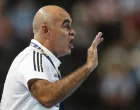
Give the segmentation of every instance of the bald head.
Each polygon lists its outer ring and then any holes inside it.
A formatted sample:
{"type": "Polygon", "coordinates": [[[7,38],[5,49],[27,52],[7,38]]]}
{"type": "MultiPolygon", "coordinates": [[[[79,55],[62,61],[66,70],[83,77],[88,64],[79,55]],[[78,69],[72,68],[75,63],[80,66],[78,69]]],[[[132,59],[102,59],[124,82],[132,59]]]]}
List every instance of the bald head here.
{"type": "Polygon", "coordinates": [[[56,21],[56,19],[61,19],[64,17],[60,15],[65,15],[69,16],[69,14],[62,8],[57,6],[51,5],[48,6],[45,6],[40,9],[39,10],[36,14],[33,21],[33,31],[35,35],[37,31],[38,33],[38,31],[42,24],[46,24],[50,29],[52,25],[53,26],[55,25],[53,23],[57,22],[56,21]]]}

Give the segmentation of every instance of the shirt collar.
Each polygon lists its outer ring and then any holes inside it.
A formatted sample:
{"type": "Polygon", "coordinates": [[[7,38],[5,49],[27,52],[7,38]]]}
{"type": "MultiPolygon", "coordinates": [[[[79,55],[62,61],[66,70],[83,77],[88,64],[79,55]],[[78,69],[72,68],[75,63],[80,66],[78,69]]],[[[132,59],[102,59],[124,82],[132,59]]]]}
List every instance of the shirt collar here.
{"type": "Polygon", "coordinates": [[[59,59],[51,52],[45,47],[36,40],[34,39],[32,39],[31,42],[36,44],[37,45],[50,57],[53,62],[56,68],[57,67],[58,68],[59,67],[61,63],[59,59]]]}

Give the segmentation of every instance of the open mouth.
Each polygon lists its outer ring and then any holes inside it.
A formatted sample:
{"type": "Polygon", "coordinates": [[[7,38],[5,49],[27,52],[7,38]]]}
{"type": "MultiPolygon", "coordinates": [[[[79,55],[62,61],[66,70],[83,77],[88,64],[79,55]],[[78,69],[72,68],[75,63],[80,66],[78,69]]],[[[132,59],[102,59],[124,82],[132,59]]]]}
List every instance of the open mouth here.
{"type": "Polygon", "coordinates": [[[71,39],[69,43],[69,46],[72,50],[73,46],[73,39],[71,39]]]}

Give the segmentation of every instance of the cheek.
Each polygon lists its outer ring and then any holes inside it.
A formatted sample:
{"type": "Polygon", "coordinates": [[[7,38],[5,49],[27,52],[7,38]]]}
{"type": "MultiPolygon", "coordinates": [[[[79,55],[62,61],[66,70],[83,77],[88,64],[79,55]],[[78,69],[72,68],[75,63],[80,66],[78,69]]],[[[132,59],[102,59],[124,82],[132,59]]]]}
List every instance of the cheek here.
{"type": "Polygon", "coordinates": [[[60,50],[63,50],[68,47],[69,43],[68,36],[68,32],[65,30],[61,29],[57,29],[55,32],[55,34],[54,32],[56,39],[55,37],[56,41],[55,39],[55,45],[56,43],[55,47],[60,50]]]}
{"type": "Polygon", "coordinates": [[[56,47],[57,49],[60,53],[64,53],[68,51],[69,47],[69,45],[68,40],[66,36],[61,36],[61,40],[60,38],[56,47]]]}
{"type": "Polygon", "coordinates": [[[68,32],[64,31],[61,31],[60,35],[59,40],[62,45],[67,44],[68,44],[68,32]]]}
{"type": "Polygon", "coordinates": [[[60,38],[59,41],[59,45],[62,47],[60,48],[64,48],[68,46],[68,40],[66,36],[62,36],[61,40],[60,38]]]}

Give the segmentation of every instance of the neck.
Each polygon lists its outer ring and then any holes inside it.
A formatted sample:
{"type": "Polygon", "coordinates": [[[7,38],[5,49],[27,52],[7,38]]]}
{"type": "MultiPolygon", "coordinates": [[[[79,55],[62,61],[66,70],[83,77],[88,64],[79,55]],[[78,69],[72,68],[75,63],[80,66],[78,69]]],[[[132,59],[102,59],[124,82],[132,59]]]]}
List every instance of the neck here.
{"type": "Polygon", "coordinates": [[[37,37],[34,37],[34,39],[38,41],[38,42],[46,48],[57,57],[59,56],[57,54],[52,47],[50,46],[49,42],[44,39],[41,39],[37,37]]]}
{"type": "Polygon", "coordinates": [[[52,54],[53,52],[53,56],[54,54],[57,58],[58,57],[56,52],[54,50],[49,44],[49,43],[46,42],[48,41],[43,41],[45,42],[41,43],[44,47],[48,49],[52,54]]]}

